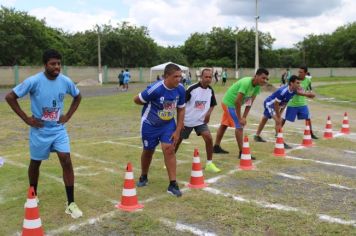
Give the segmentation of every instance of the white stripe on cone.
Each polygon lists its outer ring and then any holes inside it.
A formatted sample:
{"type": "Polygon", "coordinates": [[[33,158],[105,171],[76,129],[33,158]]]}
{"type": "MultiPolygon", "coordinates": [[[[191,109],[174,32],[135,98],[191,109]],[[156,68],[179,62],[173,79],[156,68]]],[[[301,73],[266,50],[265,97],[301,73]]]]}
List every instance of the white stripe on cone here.
{"type": "Polygon", "coordinates": [[[122,194],[124,196],[129,197],[136,196],[136,190],[135,188],[133,189],[123,189],[122,194]]]}
{"type": "Polygon", "coordinates": [[[33,229],[40,228],[42,226],[40,217],[39,219],[34,220],[30,220],[24,219],[23,224],[23,228],[28,229],[33,229]]]}
{"type": "Polygon", "coordinates": [[[304,135],[304,139],[306,140],[310,140],[311,139],[311,135],[304,135]]]}
{"type": "Polygon", "coordinates": [[[330,133],[332,132],[332,129],[325,129],[325,132],[330,133]]]}
{"type": "Polygon", "coordinates": [[[342,128],[349,128],[349,125],[347,124],[342,124],[342,128]]]}
{"type": "Polygon", "coordinates": [[[198,157],[193,157],[193,163],[200,163],[200,158],[198,157]]]}
{"type": "Polygon", "coordinates": [[[249,142],[244,142],[243,145],[243,147],[247,147],[245,148],[249,147],[249,142]]]}
{"type": "Polygon", "coordinates": [[[275,148],[282,149],[284,148],[284,144],[282,143],[276,143],[275,146],[275,148]]]}
{"type": "Polygon", "coordinates": [[[37,201],[34,197],[34,199],[27,199],[26,203],[25,204],[25,208],[33,208],[37,207],[37,201]]]}
{"type": "Polygon", "coordinates": [[[134,178],[133,173],[134,172],[126,172],[125,175],[125,179],[133,179],[134,178]]]}
{"type": "Polygon", "coordinates": [[[251,159],[251,155],[249,154],[241,154],[241,159],[244,160],[250,160],[251,159]]]}
{"type": "Polygon", "coordinates": [[[283,133],[278,133],[277,136],[279,138],[283,138],[283,133]]]}
{"type": "Polygon", "coordinates": [[[199,177],[203,176],[203,174],[202,170],[198,171],[193,171],[192,169],[191,173],[191,177],[199,177]]]}

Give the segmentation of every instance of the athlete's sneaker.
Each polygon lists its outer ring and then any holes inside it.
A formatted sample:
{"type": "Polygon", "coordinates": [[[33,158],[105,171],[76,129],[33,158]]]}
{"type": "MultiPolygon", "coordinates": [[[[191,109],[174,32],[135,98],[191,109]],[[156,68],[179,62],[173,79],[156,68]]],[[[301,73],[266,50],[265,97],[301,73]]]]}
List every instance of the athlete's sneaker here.
{"type": "Polygon", "coordinates": [[[167,193],[174,195],[172,196],[181,197],[182,195],[182,194],[177,183],[173,184],[171,184],[168,186],[167,193]]]}
{"type": "Polygon", "coordinates": [[[205,166],[205,170],[210,172],[217,173],[221,171],[219,168],[218,169],[214,163],[209,163],[211,164],[206,164],[205,166]]]}
{"type": "Polygon", "coordinates": [[[254,141],[259,142],[268,142],[260,136],[258,135],[254,135],[254,141]]]}
{"type": "Polygon", "coordinates": [[[221,148],[220,145],[214,145],[213,150],[214,153],[224,154],[228,154],[229,152],[221,148]]]}
{"type": "Polygon", "coordinates": [[[311,136],[312,139],[320,139],[312,133],[311,136]]]}
{"type": "Polygon", "coordinates": [[[144,178],[141,176],[140,175],[139,181],[136,183],[137,187],[143,187],[147,185],[148,183],[148,178],[144,178]]]}
{"type": "Polygon", "coordinates": [[[66,214],[70,214],[74,219],[81,217],[83,214],[82,212],[78,207],[75,202],[73,202],[66,208],[65,212],[66,214]]]}
{"type": "Polygon", "coordinates": [[[286,143],[284,141],[284,148],[287,149],[292,149],[292,147],[286,143]]]}

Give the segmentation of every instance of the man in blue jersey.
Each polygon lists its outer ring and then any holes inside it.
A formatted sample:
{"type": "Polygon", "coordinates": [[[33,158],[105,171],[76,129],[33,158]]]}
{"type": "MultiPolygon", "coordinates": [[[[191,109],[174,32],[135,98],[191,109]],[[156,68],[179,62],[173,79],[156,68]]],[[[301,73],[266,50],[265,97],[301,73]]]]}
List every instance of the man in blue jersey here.
{"type": "Polygon", "coordinates": [[[143,151],[141,157],[141,175],[137,184],[138,187],[146,186],[148,182],[148,173],[151,161],[156,147],[160,141],[170,182],[168,187],[167,192],[179,198],[182,194],[176,181],[176,165],[175,146],[179,139],[183,124],[185,109],[185,91],[184,87],[180,82],[182,71],[176,64],[169,64],[165,67],[164,74],[164,80],[151,84],[147,88],[134,98],[134,102],[139,105],[143,105],[141,124],[142,124],[141,130],[143,146],[143,151]],[[177,111],[177,125],[174,118],[177,111]]]}
{"type": "Polygon", "coordinates": [[[29,183],[34,189],[37,196],[37,187],[41,162],[48,159],[50,152],[56,152],[63,170],[63,177],[68,203],[65,212],[75,218],[82,217],[82,212],[74,201],[74,174],[70,154],[70,146],[68,134],[64,125],[72,116],[77,109],[81,100],[81,96],[80,92],[74,83],[67,77],[60,73],[61,65],[61,55],[56,51],[51,49],[44,52],[43,56],[43,60],[45,71],[30,77],[14,88],[11,92],[6,95],[6,100],[15,113],[30,127],[29,143],[31,159],[30,164],[28,169],[29,183]],[[17,99],[25,96],[26,94],[30,94],[32,116],[28,116],[21,108],[18,103],[17,99]],[[72,95],[73,100],[67,113],[64,113],[64,98],[66,94],[72,95]]]}
{"type": "Polygon", "coordinates": [[[288,102],[294,95],[305,96],[309,98],[315,97],[314,93],[306,93],[301,90],[300,87],[301,80],[296,76],[294,75],[289,78],[288,85],[283,86],[278,89],[265,99],[264,104],[264,112],[254,139],[257,142],[267,142],[260,135],[267,121],[272,118],[275,120],[275,128],[277,134],[278,130],[282,127],[282,122],[281,113],[285,108],[288,102]]]}

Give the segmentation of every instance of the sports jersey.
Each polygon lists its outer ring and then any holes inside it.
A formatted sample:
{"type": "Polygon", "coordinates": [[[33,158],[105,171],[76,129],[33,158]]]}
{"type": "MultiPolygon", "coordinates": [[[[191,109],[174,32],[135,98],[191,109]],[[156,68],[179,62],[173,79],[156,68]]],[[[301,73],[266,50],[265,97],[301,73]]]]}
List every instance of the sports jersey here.
{"type": "Polygon", "coordinates": [[[237,97],[238,93],[242,93],[244,95],[242,104],[251,105],[251,100],[252,96],[257,96],[260,92],[260,86],[253,86],[252,82],[253,78],[251,77],[245,77],[236,82],[231,86],[230,87],[225,94],[222,102],[228,107],[235,107],[235,101],[237,97]]]}
{"type": "Polygon", "coordinates": [[[164,81],[159,81],[150,85],[142,92],[139,95],[141,102],[145,103],[142,112],[142,122],[147,123],[153,126],[161,126],[166,124],[170,122],[174,122],[174,119],[176,112],[177,107],[182,109],[185,105],[185,90],[183,85],[179,84],[177,88],[170,89],[165,86],[164,81]]]}
{"type": "MultiPolygon", "coordinates": [[[[307,105],[307,101],[305,96],[296,95],[289,101],[288,106],[292,107],[296,107],[305,106],[307,105]]],[[[300,85],[303,90],[306,91],[311,84],[311,80],[307,78],[305,78],[301,83],[300,85]]]]}
{"type": "Polygon", "coordinates": [[[186,108],[184,122],[184,126],[193,127],[204,124],[204,119],[206,114],[211,107],[217,104],[213,89],[209,86],[205,89],[201,86],[200,82],[192,85],[187,89],[186,94],[186,108]]]}
{"type": "Polygon", "coordinates": [[[281,87],[274,92],[268,97],[265,100],[266,107],[274,107],[274,102],[277,101],[281,107],[285,106],[288,102],[296,93],[295,91],[290,91],[288,85],[281,87]]]}
{"type": "Polygon", "coordinates": [[[44,121],[44,126],[41,130],[50,131],[54,131],[58,130],[63,129],[64,125],[58,123],[60,116],[63,115],[64,102],[64,98],[67,93],[74,97],[78,96],[80,92],[74,83],[67,77],[60,73],[53,81],[47,78],[44,72],[41,72],[37,74],[28,78],[14,88],[13,87],[13,92],[20,98],[24,96],[29,93],[30,94],[31,106],[32,115],[37,119],[44,121]]]}

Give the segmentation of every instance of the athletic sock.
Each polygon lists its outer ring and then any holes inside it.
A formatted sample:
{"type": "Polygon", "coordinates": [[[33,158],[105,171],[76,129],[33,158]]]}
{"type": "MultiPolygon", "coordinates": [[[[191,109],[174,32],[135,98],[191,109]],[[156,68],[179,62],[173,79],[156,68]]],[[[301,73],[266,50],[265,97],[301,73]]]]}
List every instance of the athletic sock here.
{"type": "Polygon", "coordinates": [[[208,165],[212,164],[212,160],[207,160],[206,164],[208,165]]]}
{"type": "Polygon", "coordinates": [[[69,206],[73,201],[74,203],[74,186],[65,186],[67,196],[68,204],[69,206]]]}

